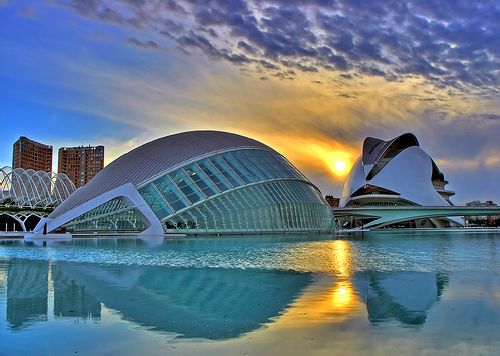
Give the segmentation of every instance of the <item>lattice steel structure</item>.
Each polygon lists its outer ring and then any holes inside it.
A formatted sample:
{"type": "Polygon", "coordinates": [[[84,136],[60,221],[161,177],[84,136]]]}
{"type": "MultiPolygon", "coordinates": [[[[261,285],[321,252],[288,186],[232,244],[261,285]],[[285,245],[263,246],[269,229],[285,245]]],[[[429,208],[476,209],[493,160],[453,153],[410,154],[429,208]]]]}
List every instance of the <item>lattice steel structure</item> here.
{"type": "Polygon", "coordinates": [[[7,166],[0,169],[0,204],[9,204],[24,208],[32,208],[30,209],[40,208],[55,207],[61,203],[73,193],[76,189],[74,185],[66,175],[28,169],[17,168],[13,169],[7,166]]]}
{"type": "Polygon", "coordinates": [[[207,131],[195,131],[165,137],[144,145],[122,156],[107,167],[54,211],[47,220],[50,231],[62,226],[72,231],[132,231],[148,233],[156,232],[223,233],[308,231],[325,231],[330,229],[332,222],[332,212],[317,188],[283,156],[264,144],[242,136],[223,132],[207,131]]]}

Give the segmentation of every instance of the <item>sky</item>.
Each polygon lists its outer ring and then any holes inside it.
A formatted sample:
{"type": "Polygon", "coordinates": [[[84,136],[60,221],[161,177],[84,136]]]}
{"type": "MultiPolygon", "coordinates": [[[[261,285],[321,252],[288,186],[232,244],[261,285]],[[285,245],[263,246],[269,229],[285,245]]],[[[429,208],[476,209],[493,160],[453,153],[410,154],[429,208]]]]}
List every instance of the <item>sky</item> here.
{"type": "Polygon", "coordinates": [[[231,131],[262,141],[284,155],[326,194],[340,195],[346,175],[361,151],[364,138],[368,136],[389,139],[409,131],[417,136],[423,149],[433,157],[457,194],[451,199],[459,205],[471,200],[493,200],[500,204],[500,7],[499,1],[439,0],[415,1],[385,0],[190,0],[58,0],[18,1],[0,0],[0,120],[2,131],[0,146],[0,166],[11,165],[13,143],[22,135],[55,147],[104,144],[106,148],[106,164],[122,154],[153,139],[182,131],[205,129],[231,131]]]}

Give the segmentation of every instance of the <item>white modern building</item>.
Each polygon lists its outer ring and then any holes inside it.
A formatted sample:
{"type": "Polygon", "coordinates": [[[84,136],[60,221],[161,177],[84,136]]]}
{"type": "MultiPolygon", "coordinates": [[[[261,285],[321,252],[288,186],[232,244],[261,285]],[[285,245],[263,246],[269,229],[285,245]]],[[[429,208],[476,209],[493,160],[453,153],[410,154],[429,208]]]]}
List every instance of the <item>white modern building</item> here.
{"type": "MultiPolygon", "coordinates": [[[[412,206],[437,207],[449,207],[453,205],[450,199],[454,192],[446,189],[447,182],[434,160],[421,148],[415,135],[407,133],[387,141],[376,138],[368,137],[364,140],[362,154],[355,162],[345,182],[340,203],[343,208],[393,207],[412,206]]],[[[451,225],[461,225],[463,221],[459,218],[436,218],[414,219],[409,215],[407,221],[397,221],[398,225],[405,224],[409,227],[443,227],[451,225]]],[[[370,222],[370,219],[359,220],[343,221],[346,226],[354,227],[370,222]]],[[[390,220],[383,220],[385,225],[390,225],[390,220]]]]}
{"type": "Polygon", "coordinates": [[[48,232],[64,229],[73,232],[134,232],[146,234],[160,234],[172,232],[195,233],[251,233],[274,232],[327,231],[331,228],[333,217],[332,212],[318,188],[314,185],[284,157],[269,147],[255,140],[231,133],[214,131],[192,131],[164,137],[145,144],[121,156],[102,170],[88,183],[75,192],[38,225],[35,231],[42,232],[45,225],[48,232]]]}

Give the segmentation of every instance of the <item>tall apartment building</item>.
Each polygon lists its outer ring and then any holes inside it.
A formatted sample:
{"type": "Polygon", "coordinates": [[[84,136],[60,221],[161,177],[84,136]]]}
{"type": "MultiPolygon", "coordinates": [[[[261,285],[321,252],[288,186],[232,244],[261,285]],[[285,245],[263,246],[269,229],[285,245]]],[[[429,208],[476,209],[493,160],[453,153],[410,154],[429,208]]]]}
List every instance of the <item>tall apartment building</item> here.
{"type": "Polygon", "coordinates": [[[12,168],[32,169],[38,171],[52,172],[52,163],[53,147],[29,139],[26,137],[22,136],[13,144],[13,155],[12,168]]]}
{"type": "Polygon", "coordinates": [[[62,147],[59,149],[58,166],[58,173],[64,173],[71,179],[77,188],[78,188],[84,185],[100,171],[104,166],[104,146],[80,146],[78,147],[62,147]]]}

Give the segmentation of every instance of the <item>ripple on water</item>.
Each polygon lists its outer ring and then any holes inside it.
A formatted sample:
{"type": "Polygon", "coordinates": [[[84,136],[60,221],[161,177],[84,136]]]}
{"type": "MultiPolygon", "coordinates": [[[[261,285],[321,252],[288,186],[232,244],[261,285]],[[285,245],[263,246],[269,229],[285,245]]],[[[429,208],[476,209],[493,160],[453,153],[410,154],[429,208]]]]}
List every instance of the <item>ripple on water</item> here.
{"type": "Polygon", "coordinates": [[[383,271],[397,270],[402,271],[448,271],[468,269],[473,270],[499,270],[500,233],[480,234],[448,233],[443,235],[427,234],[400,235],[379,233],[371,233],[362,238],[357,237],[317,236],[279,237],[281,236],[257,237],[196,238],[177,240],[166,240],[157,246],[149,246],[139,239],[80,239],[69,242],[51,243],[46,247],[36,246],[19,241],[12,242],[0,241],[0,257],[74,262],[179,267],[228,268],[251,268],[335,273],[341,275],[349,272],[370,270],[383,271]]]}

